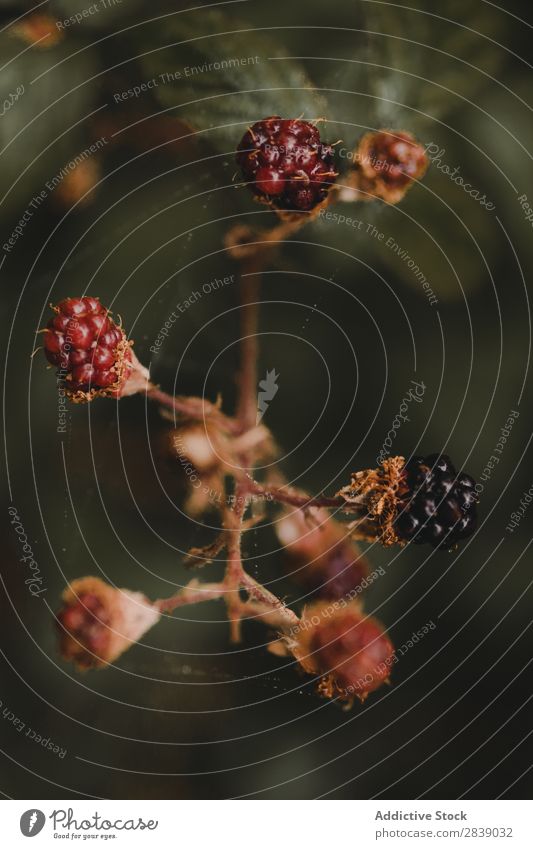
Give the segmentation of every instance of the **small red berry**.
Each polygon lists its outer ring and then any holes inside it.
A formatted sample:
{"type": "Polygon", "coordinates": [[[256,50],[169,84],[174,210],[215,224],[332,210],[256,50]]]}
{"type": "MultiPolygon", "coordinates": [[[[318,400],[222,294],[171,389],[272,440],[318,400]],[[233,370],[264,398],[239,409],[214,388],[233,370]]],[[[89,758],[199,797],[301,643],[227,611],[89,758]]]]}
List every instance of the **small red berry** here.
{"type": "Polygon", "coordinates": [[[270,203],[280,210],[295,210],[310,211],[326,198],[329,190],[337,175],[334,166],[334,152],[332,147],[321,143],[318,130],[313,124],[297,119],[284,119],[274,116],[255,123],[245,134],[238,147],[237,161],[250,188],[259,199],[270,203]]]}
{"type": "Polygon", "coordinates": [[[98,299],[91,297],[67,298],[54,307],[55,315],[48,323],[44,338],[44,350],[48,361],[59,368],[59,376],[65,380],[69,397],[75,401],[88,401],[97,394],[120,396],[133,367],[132,351],[124,332],[110,317],[98,299]]]}

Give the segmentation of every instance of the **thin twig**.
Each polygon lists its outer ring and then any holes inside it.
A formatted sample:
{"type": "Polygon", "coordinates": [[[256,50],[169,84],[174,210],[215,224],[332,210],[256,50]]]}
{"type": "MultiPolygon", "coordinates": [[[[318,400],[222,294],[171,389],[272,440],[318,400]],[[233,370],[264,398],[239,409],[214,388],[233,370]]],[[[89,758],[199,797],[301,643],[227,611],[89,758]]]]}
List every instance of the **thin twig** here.
{"type": "Polygon", "coordinates": [[[267,500],[275,501],[304,509],[311,507],[338,508],[348,507],[346,500],[339,496],[330,497],[320,496],[315,497],[305,494],[293,492],[284,487],[270,486],[260,484],[248,478],[246,484],[246,488],[249,493],[258,494],[264,496],[267,500]]]}
{"type": "Polygon", "coordinates": [[[161,390],[157,386],[150,385],[146,392],[147,397],[178,414],[184,416],[185,418],[203,421],[209,419],[217,422],[222,428],[230,433],[238,433],[241,429],[238,423],[233,419],[227,416],[214,404],[201,398],[191,397],[173,396],[161,390]]]}
{"type": "Polygon", "coordinates": [[[226,590],[224,583],[209,583],[201,584],[197,580],[193,580],[174,595],[166,599],[160,599],[154,602],[154,606],[158,608],[161,612],[170,612],[182,606],[210,600],[220,598],[225,594],[226,590]]]}

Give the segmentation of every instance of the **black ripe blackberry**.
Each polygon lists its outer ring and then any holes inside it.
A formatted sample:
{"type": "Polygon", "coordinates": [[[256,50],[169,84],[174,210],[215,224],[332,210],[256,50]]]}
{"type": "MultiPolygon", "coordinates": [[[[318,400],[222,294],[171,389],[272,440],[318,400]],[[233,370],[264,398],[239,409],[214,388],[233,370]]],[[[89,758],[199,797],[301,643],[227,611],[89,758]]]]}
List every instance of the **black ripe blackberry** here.
{"type": "Polygon", "coordinates": [[[306,121],[295,119],[283,119],[278,116],[272,116],[255,123],[244,135],[238,147],[237,161],[250,188],[257,198],[283,210],[310,211],[324,199],[337,175],[334,166],[334,152],[331,145],[322,143],[317,127],[306,121]]]}
{"type": "Polygon", "coordinates": [[[401,539],[418,543],[428,543],[436,548],[450,550],[461,540],[471,535],[475,529],[477,520],[475,482],[470,476],[462,472],[457,474],[448,456],[435,454],[424,457],[413,457],[406,463],[404,473],[404,490],[399,493],[398,517],[395,522],[395,531],[401,539]]]}

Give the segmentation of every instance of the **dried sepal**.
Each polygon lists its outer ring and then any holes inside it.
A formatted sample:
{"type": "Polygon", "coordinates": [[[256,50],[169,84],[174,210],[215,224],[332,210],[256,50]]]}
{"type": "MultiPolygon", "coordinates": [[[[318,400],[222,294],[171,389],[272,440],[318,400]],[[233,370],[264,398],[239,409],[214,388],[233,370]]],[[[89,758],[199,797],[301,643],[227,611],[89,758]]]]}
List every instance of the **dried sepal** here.
{"type": "Polygon", "coordinates": [[[400,455],[387,459],[377,468],[352,473],[351,483],[340,490],[337,495],[343,498],[350,510],[360,514],[362,518],[353,523],[353,528],[360,539],[378,539],[383,545],[404,544],[396,532],[394,525],[398,513],[399,505],[406,489],[404,471],[406,459],[400,455]]]}

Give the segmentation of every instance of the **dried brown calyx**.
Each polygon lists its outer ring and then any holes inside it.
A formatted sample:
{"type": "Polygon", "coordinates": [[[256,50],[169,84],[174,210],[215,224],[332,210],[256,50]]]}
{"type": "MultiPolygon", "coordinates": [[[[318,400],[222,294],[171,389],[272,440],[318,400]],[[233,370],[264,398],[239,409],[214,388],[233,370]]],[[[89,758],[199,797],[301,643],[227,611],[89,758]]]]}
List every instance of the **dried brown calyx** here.
{"type": "Polygon", "coordinates": [[[353,473],[351,483],[343,488],[337,493],[353,511],[359,514],[361,518],[352,523],[352,528],[358,538],[372,540],[378,539],[385,546],[406,543],[398,535],[394,526],[398,511],[406,493],[405,466],[405,459],[401,456],[386,459],[377,469],[369,469],[353,473]]]}

